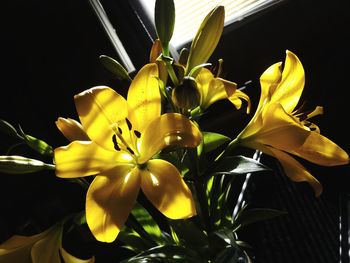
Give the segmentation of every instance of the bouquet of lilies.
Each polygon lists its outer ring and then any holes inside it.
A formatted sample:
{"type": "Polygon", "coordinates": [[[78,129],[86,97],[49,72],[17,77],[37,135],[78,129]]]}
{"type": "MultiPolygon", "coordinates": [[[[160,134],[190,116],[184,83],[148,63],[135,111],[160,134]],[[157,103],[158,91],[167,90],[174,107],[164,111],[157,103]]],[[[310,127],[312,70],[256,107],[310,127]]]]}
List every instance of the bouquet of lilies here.
{"type": "Polygon", "coordinates": [[[31,236],[15,235],[0,245],[0,262],[68,263],[75,262],[96,262],[94,255],[86,259],[80,259],[63,247],[62,240],[71,229],[87,226],[91,235],[99,242],[111,243],[115,241],[130,252],[130,256],[120,262],[251,262],[249,250],[236,232],[251,223],[284,214],[284,212],[271,209],[252,209],[245,205],[235,212],[231,200],[237,190],[232,186],[236,177],[270,169],[259,161],[262,153],[276,158],[280,163],[286,176],[295,182],[303,181],[310,184],[316,196],[322,193],[322,185],[294,156],[322,166],[346,165],[349,161],[347,153],[329,139],[321,135],[318,127],[311,122],[310,118],[323,112],[321,106],[305,114],[297,107],[304,88],[304,69],[298,57],[292,51],[287,51],[284,63],[279,62],[270,66],[260,77],[260,99],[251,120],[241,132],[234,138],[201,129],[201,118],[215,102],[226,99],[232,103],[232,109],[249,115],[252,107],[249,96],[237,87],[234,82],[221,78],[222,60],[214,65],[208,62],[220,39],[224,25],[224,6],[217,6],[205,17],[192,42],[190,49],[183,49],[177,62],[172,58],[169,46],[174,27],[175,15],[173,0],[157,0],[155,8],[155,22],[158,39],[154,42],[150,54],[150,62],[142,67],[132,79],[127,72],[116,60],[107,56],[100,56],[101,63],[120,79],[130,82],[126,98],[110,87],[104,86],[93,87],[74,96],[79,121],[69,118],[58,118],[56,125],[69,142],[64,146],[53,149],[49,144],[16,128],[4,120],[0,122],[1,130],[23,142],[44,156],[52,157],[50,163],[20,155],[0,155],[0,172],[10,174],[33,173],[46,169],[51,170],[56,176],[79,184],[86,192],[85,210],[77,214],[71,214],[51,227],[31,236]],[[256,152],[253,159],[238,152],[238,146],[249,148],[256,152]]]}

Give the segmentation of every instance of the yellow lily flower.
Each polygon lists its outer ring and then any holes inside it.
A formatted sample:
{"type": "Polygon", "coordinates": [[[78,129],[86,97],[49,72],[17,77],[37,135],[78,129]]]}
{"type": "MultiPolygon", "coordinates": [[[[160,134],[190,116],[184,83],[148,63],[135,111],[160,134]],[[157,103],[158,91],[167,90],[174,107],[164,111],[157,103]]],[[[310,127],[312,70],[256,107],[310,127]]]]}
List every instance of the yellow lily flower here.
{"type": "Polygon", "coordinates": [[[42,232],[31,236],[14,235],[0,245],[0,262],[3,263],[29,263],[27,262],[38,263],[46,262],[55,263],[95,263],[95,257],[90,257],[92,258],[84,260],[76,257],[67,252],[62,246],[62,242],[63,224],[59,223],[42,232]],[[61,261],[61,256],[65,260],[61,261]]]}
{"type": "Polygon", "coordinates": [[[333,142],[320,134],[318,128],[307,120],[322,110],[319,106],[312,114],[306,116],[298,113],[294,110],[298,103],[302,93],[304,86],[305,79],[303,66],[297,56],[291,52],[287,50],[284,69],[281,72],[281,63],[277,63],[268,68],[262,75],[260,79],[261,87],[261,93],[260,100],[255,115],[243,131],[238,135],[236,139],[239,144],[248,147],[259,150],[278,159],[283,167],[286,174],[290,179],[297,182],[304,181],[308,182],[314,189],[316,196],[320,195],[322,191],[322,187],[319,181],[313,176],[295,159],[290,154],[295,155],[316,164],[326,166],[332,166],[346,164],[349,162],[349,157],[346,152],[333,142]]]}
{"type": "Polygon", "coordinates": [[[140,189],[156,208],[166,216],[173,219],[187,218],[196,214],[195,207],[191,192],[176,167],[167,161],[151,158],[167,146],[195,147],[201,142],[201,134],[197,127],[184,116],[176,113],[161,114],[161,97],[158,85],[156,64],[152,63],[143,67],[135,77],[130,86],[126,100],[119,94],[110,88],[101,86],[90,89],[75,96],[75,103],[81,123],[91,141],[75,141],[67,146],[55,149],[56,176],[64,178],[71,178],[96,175],[88,190],[86,198],[86,218],[90,229],[98,241],[109,242],[114,241],[120,231],[135,203],[140,189]]]}
{"type": "Polygon", "coordinates": [[[200,95],[200,108],[203,110],[207,109],[208,107],[218,100],[227,99],[238,109],[240,109],[242,105],[242,100],[246,100],[248,104],[247,109],[247,113],[251,112],[250,111],[251,105],[249,97],[243,92],[237,89],[236,83],[228,81],[224,79],[216,77],[211,73],[211,71],[203,67],[195,78],[200,95]]]}

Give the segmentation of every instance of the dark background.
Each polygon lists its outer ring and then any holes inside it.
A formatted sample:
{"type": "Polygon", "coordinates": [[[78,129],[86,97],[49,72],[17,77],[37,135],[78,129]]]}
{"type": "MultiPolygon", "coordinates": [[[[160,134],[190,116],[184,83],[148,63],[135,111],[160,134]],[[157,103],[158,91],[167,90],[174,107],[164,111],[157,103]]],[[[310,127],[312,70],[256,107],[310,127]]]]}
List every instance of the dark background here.
{"type": "MultiPolygon", "coordinates": [[[[5,0],[2,7],[1,38],[1,73],[0,118],[16,126],[20,125],[25,132],[46,141],[54,147],[68,144],[54,125],[59,116],[77,118],[73,100],[74,94],[97,85],[108,85],[123,93],[126,86],[103,68],[98,59],[102,54],[117,58],[113,48],[88,2],[83,0],[19,1],[5,0]]],[[[297,54],[304,66],[306,74],[306,85],[302,99],[310,110],[319,104],[324,107],[325,114],[314,119],[323,134],[350,152],[348,116],[349,34],[348,0],[326,1],[297,0],[288,1],[254,18],[235,25],[230,29],[226,30],[211,61],[223,58],[226,78],[236,82],[241,86],[250,79],[253,83],[246,90],[255,103],[259,95],[258,79],[263,71],[272,64],[284,60],[286,48],[297,54]]],[[[249,192],[253,205],[287,210],[290,214],[287,218],[272,220],[247,229],[242,235],[255,248],[256,262],[339,262],[339,215],[343,215],[343,225],[347,227],[346,200],[349,194],[349,166],[323,168],[304,163],[324,185],[324,192],[320,199],[313,198],[311,189],[305,184],[294,184],[275,174],[254,177],[249,192]]],[[[36,225],[27,227],[33,230],[51,225],[54,219],[63,217],[67,213],[81,211],[85,195],[78,186],[55,177],[53,173],[44,173],[20,175],[1,175],[0,239],[4,240],[22,229],[27,222],[34,221],[36,225]]],[[[103,2],[109,16],[134,63],[138,70],[147,60],[152,41],[145,32],[128,1],[109,1],[103,2]]],[[[234,135],[249,119],[234,111],[229,103],[222,102],[214,106],[206,117],[208,121],[206,128],[234,135]]],[[[5,154],[8,147],[16,141],[1,133],[0,154],[5,154]]],[[[95,253],[108,254],[106,248],[95,244],[95,253]]],[[[20,146],[17,150],[35,158],[34,153],[20,146]]],[[[264,161],[277,165],[266,157],[264,161]]],[[[343,251],[349,247],[343,242],[343,251]]],[[[343,262],[347,262],[343,252],[343,262]]],[[[118,258],[114,253],[111,257],[118,258]]]]}

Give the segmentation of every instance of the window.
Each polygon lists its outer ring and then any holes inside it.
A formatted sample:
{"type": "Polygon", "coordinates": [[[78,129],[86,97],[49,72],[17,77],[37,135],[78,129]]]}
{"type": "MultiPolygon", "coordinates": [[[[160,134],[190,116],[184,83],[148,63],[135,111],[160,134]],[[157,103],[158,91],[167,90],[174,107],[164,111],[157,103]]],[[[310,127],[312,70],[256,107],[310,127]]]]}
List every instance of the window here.
{"type": "MultiPolygon", "coordinates": [[[[186,0],[174,0],[176,13],[175,28],[171,43],[174,48],[178,49],[182,46],[191,41],[205,16],[212,9],[217,5],[221,5],[225,6],[225,26],[232,24],[274,5],[284,0],[194,0],[190,1],[186,0]]],[[[147,0],[138,0],[145,11],[150,20],[154,23],[154,11],[155,1],[147,0]]]]}

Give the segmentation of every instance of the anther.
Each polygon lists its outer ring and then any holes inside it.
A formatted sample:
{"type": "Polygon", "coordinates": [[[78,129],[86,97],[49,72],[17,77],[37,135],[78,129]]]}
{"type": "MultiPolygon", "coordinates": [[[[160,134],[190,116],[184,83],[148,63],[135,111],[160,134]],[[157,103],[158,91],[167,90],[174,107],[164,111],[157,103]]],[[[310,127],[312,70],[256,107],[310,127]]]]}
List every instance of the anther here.
{"type": "Polygon", "coordinates": [[[114,148],[115,150],[120,151],[121,150],[119,146],[118,145],[116,136],[115,133],[112,137],[113,145],[114,143],[114,148]]]}
{"type": "Polygon", "coordinates": [[[129,122],[128,118],[125,118],[128,128],[130,131],[132,129],[132,125],[130,121],[129,122]]]}
{"type": "Polygon", "coordinates": [[[122,134],[122,130],[119,126],[118,128],[118,132],[121,134],[122,134]]]}
{"type": "Polygon", "coordinates": [[[134,133],[138,139],[139,138],[141,137],[141,133],[139,131],[135,130],[134,129],[134,133]]]}
{"type": "Polygon", "coordinates": [[[134,151],[129,147],[125,148],[132,154],[134,155],[134,151]]]}

